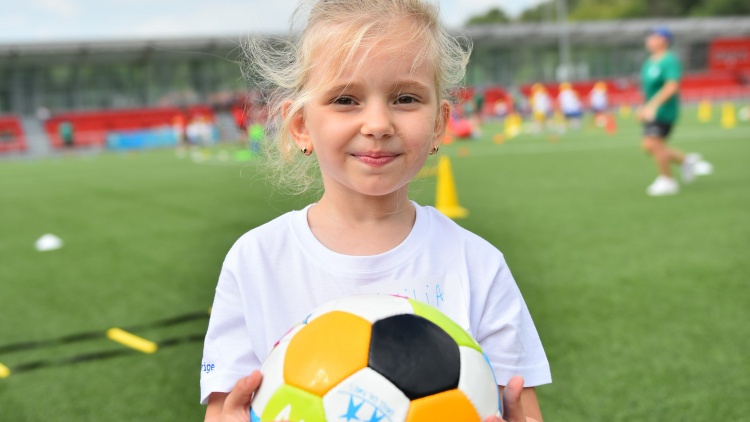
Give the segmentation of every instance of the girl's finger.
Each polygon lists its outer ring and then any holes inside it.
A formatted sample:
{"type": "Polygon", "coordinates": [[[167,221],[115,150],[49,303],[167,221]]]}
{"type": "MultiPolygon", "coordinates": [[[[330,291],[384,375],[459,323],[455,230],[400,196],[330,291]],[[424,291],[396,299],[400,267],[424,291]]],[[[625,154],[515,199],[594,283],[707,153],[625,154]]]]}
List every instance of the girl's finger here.
{"type": "Polygon", "coordinates": [[[251,404],[253,393],[259,388],[262,378],[261,372],[256,370],[252,374],[241,379],[236,384],[225,400],[222,413],[228,415],[243,415],[247,414],[249,420],[249,409],[251,404]]]}

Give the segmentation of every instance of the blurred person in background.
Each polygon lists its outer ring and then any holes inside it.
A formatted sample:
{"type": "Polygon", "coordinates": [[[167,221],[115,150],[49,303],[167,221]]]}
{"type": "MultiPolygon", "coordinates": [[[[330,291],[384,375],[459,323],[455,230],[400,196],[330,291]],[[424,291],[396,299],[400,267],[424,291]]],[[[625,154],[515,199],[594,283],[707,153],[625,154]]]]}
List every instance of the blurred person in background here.
{"type": "Polygon", "coordinates": [[[607,84],[602,81],[598,81],[589,93],[589,104],[591,112],[593,116],[592,124],[596,127],[604,127],[606,120],[606,116],[609,104],[608,101],[607,84]]]}
{"type": "Polygon", "coordinates": [[[654,158],[659,175],[647,189],[647,194],[653,196],[669,195],[679,193],[679,184],[672,176],[670,165],[674,163],[681,165],[681,175],[684,183],[692,182],[696,174],[695,168],[701,161],[701,157],[696,153],[687,154],[676,148],[667,145],[666,141],[679,115],[679,89],[682,76],[682,67],[677,56],[669,49],[674,37],[666,27],[655,27],[647,37],[645,45],[650,55],[643,65],[641,72],[641,82],[645,103],[638,109],[637,116],[644,126],[642,146],[654,158]]]}
{"type": "Polygon", "coordinates": [[[62,121],[58,126],[58,133],[63,145],[67,149],[71,149],[74,145],[74,131],[72,123],[68,121],[62,121]]]}
{"type": "Polygon", "coordinates": [[[547,128],[549,120],[552,114],[552,101],[545,87],[539,83],[534,83],[531,88],[531,94],[530,99],[532,114],[534,121],[534,131],[538,133],[547,128]]]}
{"type": "Polygon", "coordinates": [[[582,115],[582,104],[577,92],[573,89],[571,84],[567,82],[564,82],[560,84],[558,97],[557,98],[560,108],[565,118],[568,127],[574,130],[579,130],[581,125],[580,123],[582,115]]]}

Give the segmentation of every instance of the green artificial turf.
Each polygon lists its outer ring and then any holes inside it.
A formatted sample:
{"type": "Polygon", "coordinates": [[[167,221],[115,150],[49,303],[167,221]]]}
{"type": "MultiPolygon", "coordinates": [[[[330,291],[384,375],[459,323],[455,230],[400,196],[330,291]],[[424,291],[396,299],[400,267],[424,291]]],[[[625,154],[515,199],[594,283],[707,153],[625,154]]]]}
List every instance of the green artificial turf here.
{"type": "MultiPolygon", "coordinates": [[[[717,123],[697,124],[690,109],[674,134],[672,144],[689,151],[700,151],[715,167],[715,174],[701,178],[674,197],[649,198],[644,190],[655,176],[654,164],[639,150],[639,128],[631,120],[621,120],[619,133],[610,136],[589,127],[551,142],[546,135],[523,135],[497,146],[492,140],[499,126],[489,122],[480,141],[458,141],[440,151],[451,158],[460,201],[471,213],[459,223],[502,249],[531,310],[552,367],[554,383],[537,389],[546,421],[745,420],[750,412],[750,359],[750,258],[750,123],[725,131],[717,123]]],[[[220,146],[201,165],[166,150],[125,154],[78,155],[37,161],[0,162],[0,362],[12,369],[39,360],[49,366],[15,373],[0,382],[0,419],[12,421],[156,421],[201,420],[204,409],[198,403],[201,341],[187,341],[205,333],[207,319],[199,317],[175,325],[139,329],[135,333],[157,342],[175,338],[185,340],[150,355],[136,353],[69,364],[60,361],[79,355],[126,348],[103,338],[2,353],[4,345],[149,323],[189,313],[208,312],[223,256],[243,232],[314,199],[273,194],[256,170],[256,162],[219,161],[215,152],[232,147],[220,146]],[[66,245],[58,251],[36,252],[33,242],[45,232],[61,237],[66,245]]],[[[413,198],[423,204],[434,204],[435,178],[426,178],[413,183],[413,198]]]]}

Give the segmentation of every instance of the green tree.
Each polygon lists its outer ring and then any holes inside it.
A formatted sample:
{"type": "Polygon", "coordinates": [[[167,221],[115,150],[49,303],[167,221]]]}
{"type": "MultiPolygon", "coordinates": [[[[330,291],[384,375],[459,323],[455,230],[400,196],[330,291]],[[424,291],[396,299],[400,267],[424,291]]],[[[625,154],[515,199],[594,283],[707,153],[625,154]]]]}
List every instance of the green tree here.
{"type": "MultiPolygon", "coordinates": [[[[569,14],[568,19],[574,21],[625,19],[638,18],[681,17],[694,16],[721,16],[750,15],[750,0],[567,0],[569,14]]],[[[557,9],[555,0],[547,0],[523,11],[515,21],[524,22],[530,22],[553,21],[557,19],[557,9]]],[[[504,23],[510,20],[499,8],[489,10],[486,14],[472,17],[466,25],[496,23],[504,23]]]]}
{"type": "Polygon", "coordinates": [[[503,11],[498,8],[493,8],[483,15],[474,16],[469,19],[466,24],[468,26],[486,24],[509,23],[510,19],[503,11]]]}
{"type": "Polygon", "coordinates": [[[750,15],[750,1],[746,0],[705,0],[699,5],[691,10],[691,14],[695,16],[725,16],[746,15],[750,15]]]}
{"type": "Polygon", "coordinates": [[[520,15],[517,20],[521,22],[533,22],[552,21],[557,19],[555,1],[547,1],[525,10],[520,15]]]}
{"type": "MultiPolygon", "coordinates": [[[[575,21],[621,19],[634,18],[648,16],[649,12],[648,7],[647,0],[580,0],[575,8],[571,8],[568,18],[575,21]]],[[[662,0],[663,4],[667,2],[662,0]]]]}

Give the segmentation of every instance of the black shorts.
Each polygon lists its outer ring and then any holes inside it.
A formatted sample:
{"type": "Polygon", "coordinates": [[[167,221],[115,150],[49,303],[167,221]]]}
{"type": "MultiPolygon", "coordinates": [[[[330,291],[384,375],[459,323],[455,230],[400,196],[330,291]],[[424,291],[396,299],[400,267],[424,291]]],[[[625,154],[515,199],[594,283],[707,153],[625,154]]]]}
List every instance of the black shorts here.
{"type": "Polygon", "coordinates": [[[672,123],[668,123],[656,121],[644,123],[643,128],[643,137],[655,137],[665,139],[667,138],[671,131],[673,126],[672,123]]]}

